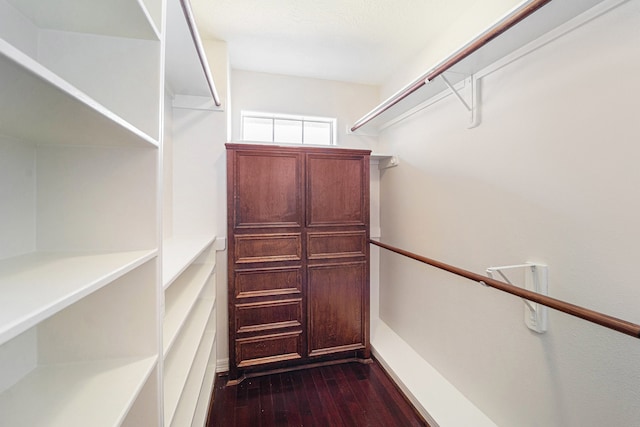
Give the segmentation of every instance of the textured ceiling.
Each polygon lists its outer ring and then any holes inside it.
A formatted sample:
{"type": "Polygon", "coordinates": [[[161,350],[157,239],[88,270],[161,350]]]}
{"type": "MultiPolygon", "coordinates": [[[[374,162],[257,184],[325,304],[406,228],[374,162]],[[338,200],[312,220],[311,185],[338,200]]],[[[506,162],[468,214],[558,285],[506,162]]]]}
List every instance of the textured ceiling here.
{"type": "Polygon", "coordinates": [[[452,24],[464,10],[477,1],[469,0],[191,0],[201,36],[227,41],[231,66],[237,69],[373,84],[379,84],[405,60],[425,47],[432,38],[452,24]]]}

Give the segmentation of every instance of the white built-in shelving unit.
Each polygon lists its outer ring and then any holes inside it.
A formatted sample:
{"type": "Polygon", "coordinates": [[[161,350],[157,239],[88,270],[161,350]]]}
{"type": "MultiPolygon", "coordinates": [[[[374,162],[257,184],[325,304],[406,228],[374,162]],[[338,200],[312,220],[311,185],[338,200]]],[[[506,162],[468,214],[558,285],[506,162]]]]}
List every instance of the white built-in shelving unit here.
{"type": "Polygon", "coordinates": [[[159,372],[158,236],[160,116],[162,38],[161,1],[135,2],[0,0],[0,287],[0,426],[91,426],[140,425],[160,425],[161,415],[158,394],[159,372]]]}
{"type": "Polygon", "coordinates": [[[184,426],[203,425],[205,420],[196,421],[194,415],[201,396],[205,415],[214,382],[204,383],[205,371],[215,368],[216,360],[214,348],[215,330],[215,252],[213,239],[175,238],[164,243],[163,283],[165,302],[162,357],[164,362],[163,374],[164,384],[163,395],[165,425],[184,426]]]}
{"type": "Polygon", "coordinates": [[[213,386],[216,363],[215,340],[216,296],[216,248],[220,244],[215,235],[216,225],[216,149],[214,136],[225,118],[215,103],[207,77],[211,73],[203,68],[202,51],[198,52],[199,43],[193,40],[195,25],[184,12],[184,7],[189,8],[188,2],[181,4],[180,0],[169,0],[167,4],[167,27],[163,159],[164,182],[162,278],[165,304],[163,324],[163,415],[165,426],[204,426],[213,386]]]}
{"type": "MultiPolygon", "coordinates": [[[[174,110],[171,100],[185,75],[171,75],[164,68],[170,57],[169,46],[185,42],[185,24],[179,0],[0,0],[0,426],[203,426],[212,387],[215,363],[215,194],[207,195],[214,182],[205,180],[214,173],[207,135],[217,123],[209,118],[213,111],[174,110]]],[[[203,68],[184,61],[190,85],[203,68]]],[[[187,42],[179,48],[181,56],[194,47],[187,42]]]]}

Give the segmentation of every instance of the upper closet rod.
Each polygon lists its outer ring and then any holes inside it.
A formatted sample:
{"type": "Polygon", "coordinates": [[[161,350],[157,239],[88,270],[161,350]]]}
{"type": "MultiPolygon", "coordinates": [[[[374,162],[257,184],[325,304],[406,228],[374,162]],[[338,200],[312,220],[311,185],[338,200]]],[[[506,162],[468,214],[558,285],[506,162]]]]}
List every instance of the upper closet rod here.
{"type": "Polygon", "coordinates": [[[216,106],[221,107],[221,102],[215,86],[213,78],[210,71],[202,43],[197,30],[191,7],[190,0],[180,0],[184,15],[200,61],[208,85],[215,104],[216,106]]]}
{"type": "Polygon", "coordinates": [[[497,25],[475,39],[469,44],[420,77],[395,95],[390,98],[356,122],[351,128],[352,133],[389,109],[422,87],[429,81],[434,79],[452,67],[456,64],[476,51],[507,30],[520,22],[552,0],[532,0],[532,1],[508,17],[497,25]]]}

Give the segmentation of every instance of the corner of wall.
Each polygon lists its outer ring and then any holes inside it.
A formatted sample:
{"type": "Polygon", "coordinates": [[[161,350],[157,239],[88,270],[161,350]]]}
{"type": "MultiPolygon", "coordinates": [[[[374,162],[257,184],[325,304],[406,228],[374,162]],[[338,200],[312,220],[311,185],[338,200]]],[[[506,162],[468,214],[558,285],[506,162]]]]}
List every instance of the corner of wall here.
{"type": "Polygon", "coordinates": [[[492,421],[474,405],[413,349],[383,321],[379,319],[371,319],[371,341],[372,353],[418,411],[432,427],[454,427],[463,426],[486,427],[496,427],[496,424],[492,421]]]}

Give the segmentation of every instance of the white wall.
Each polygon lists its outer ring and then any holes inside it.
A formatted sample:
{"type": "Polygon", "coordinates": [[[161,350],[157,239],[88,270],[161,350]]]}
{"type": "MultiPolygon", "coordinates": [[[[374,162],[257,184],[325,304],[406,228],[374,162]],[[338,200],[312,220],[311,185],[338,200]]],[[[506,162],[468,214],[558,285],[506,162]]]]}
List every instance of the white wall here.
{"type": "Polygon", "coordinates": [[[379,101],[379,90],[375,86],[308,78],[295,77],[272,74],[233,70],[231,78],[231,90],[233,99],[232,112],[232,139],[240,142],[240,111],[245,110],[300,115],[337,117],[337,143],[341,146],[355,148],[376,149],[377,138],[360,135],[347,134],[347,129],[366,112],[372,109],[379,101]]]}
{"type": "MultiPolygon", "coordinates": [[[[399,155],[401,165],[381,173],[381,220],[383,241],[481,274],[489,266],[538,261],[549,265],[550,295],[640,324],[640,287],[635,276],[640,232],[640,129],[637,124],[640,64],[640,1],[632,0],[483,79],[482,84],[482,125],[469,131],[465,127],[467,116],[453,96],[390,128],[380,138],[381,149],[399,155]]],[[[638,426],[640,419],[640,341],[555,311],[550,311],[548,332],[538,336],[523,324],[523,302],[513,297],[383,251],[381,255],[380,317],[500,427],[638,426]]]]}
{"type": "Polygon", "coordinates": [[[223,104],[218,111],[199,110],[185,107],[172,107],[174,94],[165,91],[165,102],[163,158],[164,185],[163,190],[163,234],[166,239],[176,236],[182,237],[203,234],[214,234],[219,237],[224,237],[225,232],[226,203],[220,203],[219,198],[224,199],[225,185],[225,143],[227,139],[228,96],[227,92],[228,72],[228,59],[226,43],[214,40],[204,40],[203,45],[216,88],[223,104]]]}
{"type": "Polygon", "coordinates": [[[0,135],[0,218],[4,219],[0,223],[0,260],[16,256],[34,251],[36,247],[36,212],[37,202],[36,188],[37,184],[36,167],[36,150],[34,145],[0,135]]]}

